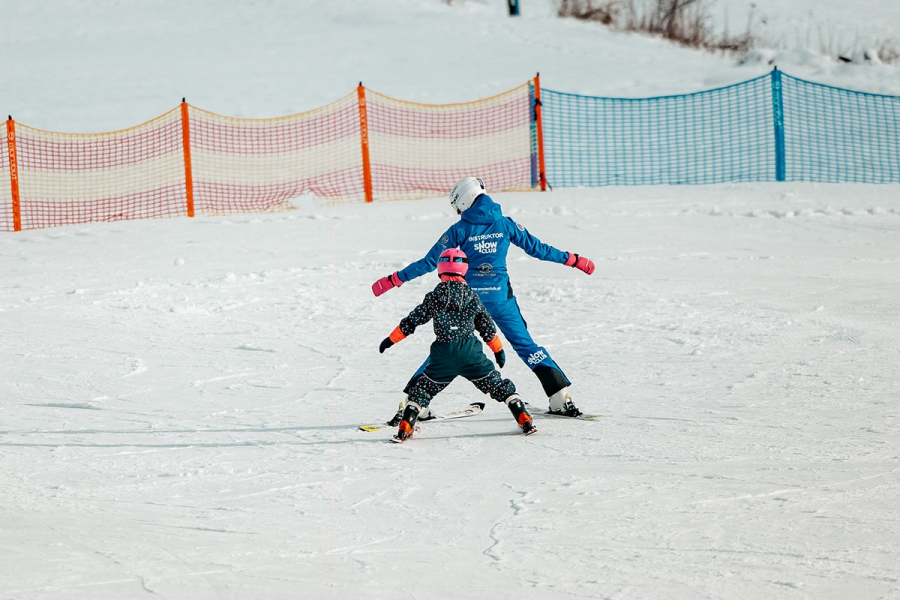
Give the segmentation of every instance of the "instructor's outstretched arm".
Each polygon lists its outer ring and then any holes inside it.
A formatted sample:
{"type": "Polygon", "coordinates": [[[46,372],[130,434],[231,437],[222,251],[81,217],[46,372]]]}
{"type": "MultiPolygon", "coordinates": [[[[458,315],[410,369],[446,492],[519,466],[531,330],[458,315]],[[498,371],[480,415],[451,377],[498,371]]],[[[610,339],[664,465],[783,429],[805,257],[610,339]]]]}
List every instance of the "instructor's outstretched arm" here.
{"type": "Polygon", "coordinates": [[[448,248],[455,248],[458,244],[452,226],[440,238],[423,258],[392,274],[381,278],[372,285],[373,294],[377,297],[395,287],[400,287],[404,283],[433,271],[437,265],[438,258],[442,252],[448,248]]]}
{"type": "Polygon", "coordinates": [[[542,260],[561,263],[578,269],[589,275],[593,273],[595,265],[590,259],[571,252],[564,252],[541,241],[522,226],[507,218],[513,225],[510,241],[522,249],[531,256],[542,260]]]}

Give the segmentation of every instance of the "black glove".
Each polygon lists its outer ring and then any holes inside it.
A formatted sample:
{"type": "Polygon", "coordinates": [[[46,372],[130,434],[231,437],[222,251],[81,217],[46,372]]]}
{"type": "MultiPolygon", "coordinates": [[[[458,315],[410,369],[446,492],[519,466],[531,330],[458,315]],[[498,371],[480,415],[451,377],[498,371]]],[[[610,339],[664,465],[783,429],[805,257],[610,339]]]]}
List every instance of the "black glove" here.
{"type": "Polygon", "coordinates": [[[394,342],[389,338],[391,337],[386,337],[381,343],[379,347],[379,351],[380,353],[384,353],[384,351],[394,345],[394,342]]]}
{"type": "Polygon", "coordinates": [[[502,348],[499,352],[494,353],[495,359],[499,369],[504,367],[506,361],[505,356],[505,352],[502,348]]]}

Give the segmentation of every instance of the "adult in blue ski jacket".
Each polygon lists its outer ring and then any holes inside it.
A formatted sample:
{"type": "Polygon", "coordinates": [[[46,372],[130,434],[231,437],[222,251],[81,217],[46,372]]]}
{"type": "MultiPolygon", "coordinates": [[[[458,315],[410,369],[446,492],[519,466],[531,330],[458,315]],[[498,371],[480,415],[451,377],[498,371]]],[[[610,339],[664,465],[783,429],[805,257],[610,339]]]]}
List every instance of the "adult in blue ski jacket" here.
{"type": "MultiPolygon", "coordinates": [[[[534,342],[522,316],[508,276],[506,259],[510,244],[518,246],[532,257],[577,268],[590,275],[594,269],[593,261],[570,252],[564,252],[542,242],[510,218],[503,216],[501,207],[486,194],[483,182],[479,179],[468,177],[455,184],[450,196],[451,205],[460,216],[460,220],[446,231],[423,258],[373,284],[373,292],[377,297],[390,289],[434,270],[441,252],[449,248],[459,248],[469,257],[469,268],[465,276],[466,282],[479,296],[482,302],[512,347],[538,378],[548,398],[550,412],[577,417],[581,412],[575,407],[568,390],[570,381],[546,349],[534,342]]],[[[428,363],[427,359],[410,381],[404,391],[408,393],[412,383],[422,375],[428,363]]]]}

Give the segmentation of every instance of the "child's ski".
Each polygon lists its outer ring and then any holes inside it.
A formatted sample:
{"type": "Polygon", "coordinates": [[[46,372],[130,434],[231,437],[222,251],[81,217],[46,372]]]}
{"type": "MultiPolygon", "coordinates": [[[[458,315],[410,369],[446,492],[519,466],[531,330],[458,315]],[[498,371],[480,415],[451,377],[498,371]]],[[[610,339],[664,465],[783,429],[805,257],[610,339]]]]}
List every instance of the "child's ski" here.
{"type": "MultiPolygon", "coordinates": [[[[483,411],[485,404],[479,402],[471,404],[465,408],[434,416],[433,418],[427,419],[419,419],[416,425],[433,421],[455,419],[474,416],[478,415],[483,411]]],[[[385,423],[368,425],[361,425],[359,428],[360,430],[372,432],[391,427],[385,423]]]]}

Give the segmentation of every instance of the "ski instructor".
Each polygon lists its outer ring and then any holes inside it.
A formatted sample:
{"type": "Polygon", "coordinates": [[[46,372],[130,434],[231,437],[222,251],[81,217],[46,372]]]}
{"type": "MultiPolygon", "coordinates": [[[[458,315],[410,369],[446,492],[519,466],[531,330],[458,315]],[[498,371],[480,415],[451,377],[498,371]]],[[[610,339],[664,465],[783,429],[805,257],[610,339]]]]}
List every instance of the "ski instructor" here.
{"type": "MultiPolygon", "coordinates": [[[[469,258],[469,268],[465,276],[466,283],[475,291],[511,346],[538,378],[549,401],[549,412],[574,418],[582,413],[573,403],[568,389],[571,383],[546,349],[536,344],[527,329],[508,277],[506,259],[510,244],[515,244],[532,257],[576,268],[590,275],[596,267],[591,260],[570,252],[564,252],[543,243],[510,218],[503,216],[501,207],[486,194],[483,180],[466,176],[451,189],[450,204],[460,217],[440,238],[423,258],[400,270],[378,280],[372,286],[373,295],[379,296],[391,289],[434,270],[443,251],[452,248],[460,248],[469,258]]],[[[423,373],[428,363],[427,358],[403,390],[407,394],[414,383],[423,373]]],[[[404,402],[391,422],[402,418],[404,402]]],[[[420,421],[428,418],[424,415],[420,415],[420,421]]]]}

